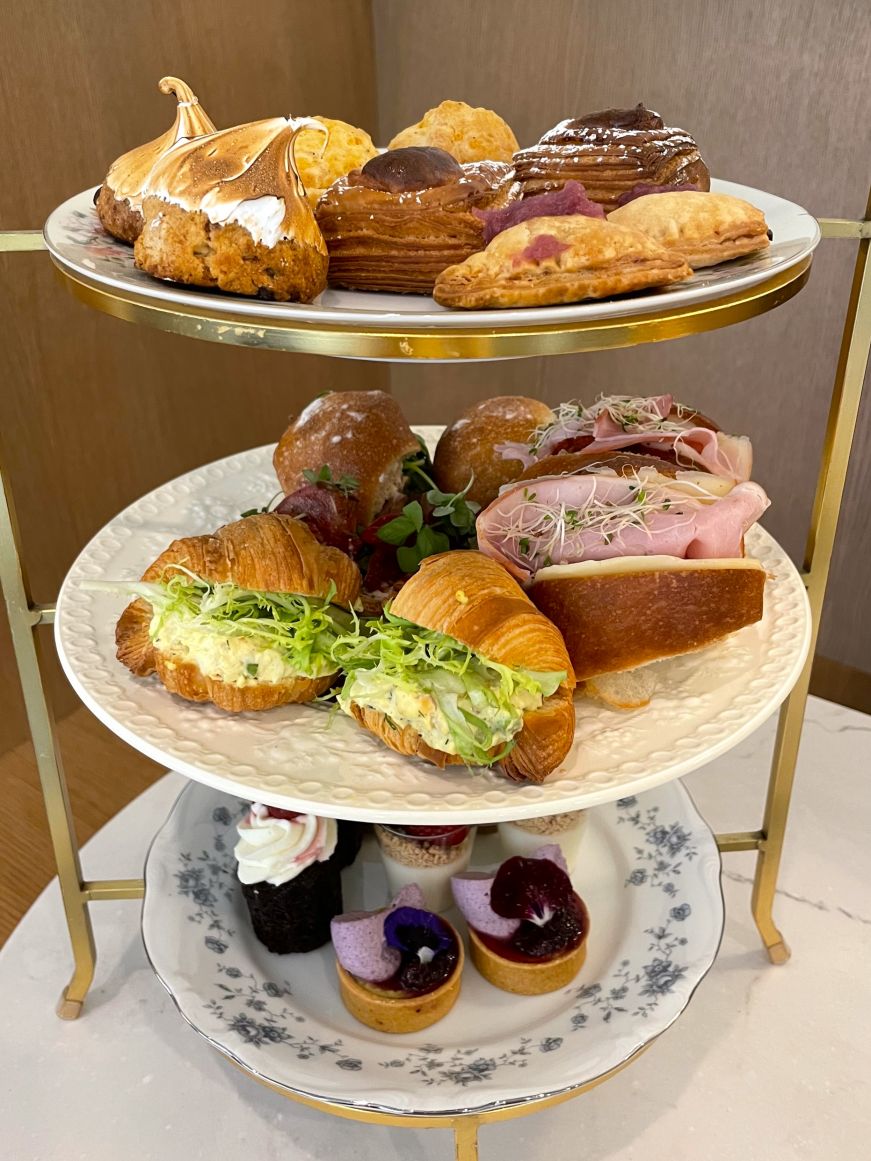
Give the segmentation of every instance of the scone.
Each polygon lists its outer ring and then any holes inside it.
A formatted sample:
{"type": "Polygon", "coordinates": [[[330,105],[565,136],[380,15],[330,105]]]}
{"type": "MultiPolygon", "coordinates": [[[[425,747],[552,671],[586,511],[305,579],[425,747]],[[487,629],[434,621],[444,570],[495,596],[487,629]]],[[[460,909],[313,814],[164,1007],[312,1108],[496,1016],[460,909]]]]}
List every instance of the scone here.
{"type": "Polygon", "coordinates": [[[766,249],[770,243],[770,232],[763,212],[744,200],[730,195],[707,192],[662,192],[640,197],[612,211],[609,216],[609,221],[641,231],[666,249],[681,256],[693,269],[713,265],[766,249]]]}
{"type": "Polygon", "coordinates": [[[354,289],[429,294],[438,274],[484,246],[483,224],[473,211],[487,210],[506,204],[510,196],[510,167],[500,162],[476,162],[461,166],[450,154],[438,148],[412,147],[385,151],[334,184],[320,200],[315,213],[329,250],[329,285],[354,289]]]}
{"type": "Polygon", "coordinates": [[[324,132],[320,123],[311,120],[278,117],[220,131],[177,146],[152,169],[143,206],[144,225],[133,250],[136,266],[154,277],[268,300],[309,302],[325,288],[328,261],[326,245],[304,194],[294,158],[294,142],[305,127],[324,132]]]}
{"type": "Polygon", "coordinates": [[[168,152],[180,143],[215,131],[215,127],[200,105],[196,96],[185,82],[175,77],[163,77],[159,83],[159,88],[162,93],[175,95],[178,103],[174,125],[160,137],[121,156],[112,164],[104,182],[95,195],[95,206],[101,223],[108,233],[120,240],[132,244],[141,232],[143,221],[141,207],[149,176],[156,163],[168,152]]]}
{"type": "Polygon", "coordinates": [[[580,215],[535,218],[497,234],[486,249],[443,271],[436,280],[433,296],[441,305],[466,309],[524,307],[576,302],[590,298],[599,298],[661,286],[688,277],[692,270],[680,256],[668,251],[642,233],[605,221],[580,215]]]}
{"type": "Polygon", "coordinates": [[[518,146],[517,139],[509,126],[498,114],[486,108],[470,106],[464,102],[447,100],[427,111],[418,123],[403,130],[392,139],[387,148],[394,149],[412,146],[433,146],[445,150],[461,163],[482,160],[510,161],[518,146]]]}
{"type": "Polygon", "coordinates": [[[663,186],[692,185],[701,190],[709,189],[709,172],[691,135],[683,129],[665,126],[660,115],[639,103],[634,109],[613,109],[563,121],[542,136],[536,145],[518,152],[514,157],[516,176],[524,197],[561,187],[570,179],[581,181],[591,199],[610,209],[616,206],[621,195],[643,182],[663,186]]]}
{"type": "Polygon", "coordinates": [[[317,115],[313,118],[327,129],[329,135],[325,142],[324,135],[313,128],[304,128],[295,141],[294,152],[297,167],[310,205],[314,207],[327,188],[354,169],[361,167],[379,152],[367,132],[346,122],[317,115]]]}

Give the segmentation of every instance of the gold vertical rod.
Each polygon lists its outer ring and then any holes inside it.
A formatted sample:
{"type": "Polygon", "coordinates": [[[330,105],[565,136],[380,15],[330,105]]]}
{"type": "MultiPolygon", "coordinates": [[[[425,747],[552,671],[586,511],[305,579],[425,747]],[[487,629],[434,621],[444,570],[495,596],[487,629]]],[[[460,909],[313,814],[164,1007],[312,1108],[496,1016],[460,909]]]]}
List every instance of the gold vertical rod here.
{"type": "Polygon", "coordinates": [[[8,480],[0,463],[0,580],[5,600],[12,639],[45,805],[74,961],[73,974],[59,1001],[57,1012],[62,1019],[74,1019],[79,1015],[94,974],[96,954],[92,928],[82,884],[82,876],[74,824],[56,736],[53,716],[43,683],[34,615],[20,553],[20,537],[8,480]]]}
{"type": "Polygon", "coordinates": [[[455,1161],[478,1161],[478,1119],[473,1116],[465,1116],[457,1119],[454,1123],[455,1161]]]}
{"type": "MultiPolygon", "coordinates": [[[[831,401],[822,458],[805,557],[806,581],[812,617],[812,632],[808,658],[799,679],[781,709],[762,825],[763,836],[756,865],[751,905],[753,916],[772,963],[783,964],[789,957],[789,949],[773,919],[773,906],[812,666],[861,395],[871,347],[871,243],[865,231],[859,245],[831,401]]],[[[871,191],[864,219],[871,218],[871,191]]],[[[845,236],[836,231],[832,236],[845,236]]]]}

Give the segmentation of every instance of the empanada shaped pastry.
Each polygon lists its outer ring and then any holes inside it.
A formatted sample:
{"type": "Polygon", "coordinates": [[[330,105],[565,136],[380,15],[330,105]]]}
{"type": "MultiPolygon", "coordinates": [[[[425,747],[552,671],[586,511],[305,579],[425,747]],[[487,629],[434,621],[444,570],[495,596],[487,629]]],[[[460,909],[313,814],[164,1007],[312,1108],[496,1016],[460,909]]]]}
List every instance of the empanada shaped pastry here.
{"type": "Polygon", "coordinates": [[[769,246],[769,230],[763,213],[748,202],[730,195],[716,193],[687,191],[650,194],[636,199],[610,213],[609,222],[641,231],[670,252],[680,255],[693,269],[713,265],[762,250],[769,246]]]}
{"type": "Polygon", "coordinates": [[[664,285],[690,276],[690,266],[677,254],[666,250],[644,234],[604,220],[578,215],[530,219],[498,234],[486,249],[443,271],[436,280],[433,296],[443,306],[470,309],[538,306],[576,302],[590,298],[600,298],[664,285]]]}

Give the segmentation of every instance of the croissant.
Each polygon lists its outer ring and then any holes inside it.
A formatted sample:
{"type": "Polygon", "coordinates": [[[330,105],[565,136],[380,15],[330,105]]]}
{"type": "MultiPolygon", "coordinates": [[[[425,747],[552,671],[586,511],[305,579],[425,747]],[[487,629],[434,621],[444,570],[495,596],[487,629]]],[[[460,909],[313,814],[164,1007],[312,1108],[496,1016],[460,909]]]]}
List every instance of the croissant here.
{"type": "Polygon", "coordinates": [[[516,177],[524,198],[547,190],[560,188],[569,180],[581,181],[590,199],[610,209],[617,206],[619,197],[641,183],[662,186],[692,185],[701,190],[709,189],[710,175],[692,136],[684,130],[665,126],[660,115],[639,103],[634,109],[613,109],[563,121],[543,135],[536,145],[514,153],[516,177]]]}
{"type": "MultiPolygon", "coordinates": [[[[146,569],[141,581],[160,584],[187,573],[215,584],[231,583],[241,589],[256,592],[324,597],[334,585],[333,603],[347,607],[356,599],[361,582],[357,566],[341,551],[319,544],[303,524],[288,516],[271,513],[251,516],[219,528],[214,534],[177,539],[146,569]]],[[[227,680],[227,666],[238,661],[210,650],[206,667],[195,647],[187,647],[176,637],[162,647],[160,634],[152,640],[150,628],[155,611],[149,600],[139,597],[124,610],[116,626],[117,658],[137,676],[144,677],[154,673],[168,690],[194,702],[209,701],[231,712],[263,710],[294,702],[310,701],[333,683],[335,671],[314,676],[281,672],[277,680],[258,679],[256,663],[234,680],[227,680]]],[[[277,650],[260,649],[256,656],[277,650]]],[[[213,644],[220,635],[212,633],[213,644]]]]}
{"type": "Polygon", "coordinates": [[[507,203],[510,195],[511,167],[491,160],[461,165],[441,148],[413,147],[387,151],[333,184],[317,205],[316,217],[329,249],[329,284],[354,289],[429,294],[438,273],[483,247],[483,222],[472,211],[492,209],[507,203]]]}
{"type": "MultiPolygon", "coordinates": [[[[390,614],[459,642],[481,657],[502,666],[561,676],[557,687],[539,706],[524,713],[521,730],[513,736],[513,746],[501,762],[503,772],[512,779],[542,782],[568,754],[574,735],[574,674],[561,634],[533,605],[522,590],[501,566],[477,551],[457,551],[425,558],[418,572],[407,581],[390,607],[390,614]]],[[[355,701],[352,683],[343,706],[356,720],[397,752],[422,758],[440,766],[463,764],[464,758],[429,744],[411,724],[397,722],[380,710],[355,701]]],[[[505,749],[501,743],[491,751],[491,756],[505,749]]]]}

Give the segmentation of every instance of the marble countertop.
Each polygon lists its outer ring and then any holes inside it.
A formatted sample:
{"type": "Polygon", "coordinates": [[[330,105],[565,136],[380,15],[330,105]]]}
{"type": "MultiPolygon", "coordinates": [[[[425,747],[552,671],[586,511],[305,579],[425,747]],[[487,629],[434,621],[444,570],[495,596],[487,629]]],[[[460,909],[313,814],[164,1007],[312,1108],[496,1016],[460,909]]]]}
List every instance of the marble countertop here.
{"type": "MultiPolygon", "coordinates": [[[[719,958],[682,1018],[630,1067],[600,1087],[548,1112],[481,1128],[481,1158],[516,1161],[538,1158],[637,1161],[846,1161],[867,1156],[871,1127],[871,918],[869,818],[871,807],[871,719],[850,709],[810,699],[776,916],[794,955],[783,968],[769,967],[749,912],[752,854],[724,856],[726,931],[719,958]]],[[[70,969],[59,895],[51,884],[0,951],[0,992],[5,1000],[0,1035],[0,1152],[14,1161],[189,1161],[234,1158],[329,1161],[435,1161],[452,1156],[450,1133],[352,1125],[299,1106],[240,1074],[185,1025],[148,965],[139,936],[138,903],[101,903],[92,908],[100,961],[84,1017],[72,1024],[56,1019],[53,1008],[70,969]]],[[[683,781],[716,831],[755,828],[761,818],[774,725],[773,719],[730,753],[683,781]]],[[[84,849],[87,877],[137,875],[149,841],[184,781],[170,774],[110,822],[84,849]]]]}

